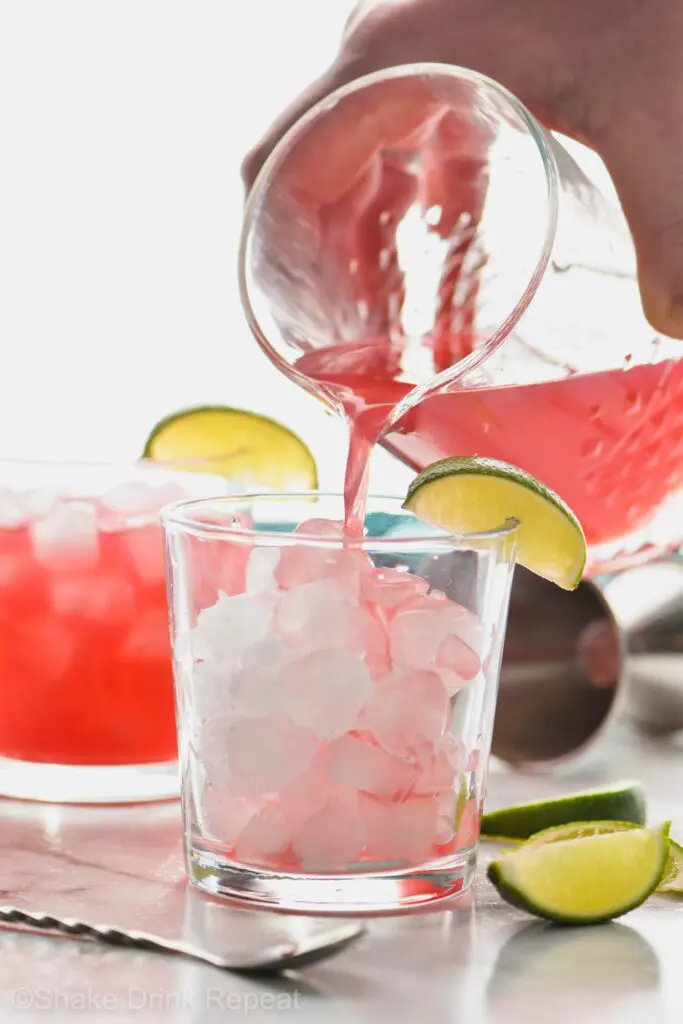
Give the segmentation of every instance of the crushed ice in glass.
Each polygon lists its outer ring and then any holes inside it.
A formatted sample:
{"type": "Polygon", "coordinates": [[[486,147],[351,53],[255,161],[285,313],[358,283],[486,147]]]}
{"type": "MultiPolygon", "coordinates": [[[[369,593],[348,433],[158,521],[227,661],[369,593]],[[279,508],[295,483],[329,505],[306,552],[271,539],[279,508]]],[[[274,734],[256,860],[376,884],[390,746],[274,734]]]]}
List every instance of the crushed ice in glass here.
{"type": "Polygon", "coordinates": [[[243,592],[232,596],[223,593],[198,615],[189,637],[193,660],[192,700],[200,734],[198,754],[206,772],[202,792],[195,795],[212,839],[227,845],[236,861],[294,871],[343,872],[379,861],[402,866],[436,860],[472,846],[478,829],[478,808],[460,797],[466,765],[477,759],[452,732],[458,695],[482,683],[482,626],[475,615],[403,568],[377,567],[358,546],[323,547],[316,539],[341,537],[341,525],[316,518],[300,526],[301,543],[280,548],[254,546],[247,557],[243,592]]]}

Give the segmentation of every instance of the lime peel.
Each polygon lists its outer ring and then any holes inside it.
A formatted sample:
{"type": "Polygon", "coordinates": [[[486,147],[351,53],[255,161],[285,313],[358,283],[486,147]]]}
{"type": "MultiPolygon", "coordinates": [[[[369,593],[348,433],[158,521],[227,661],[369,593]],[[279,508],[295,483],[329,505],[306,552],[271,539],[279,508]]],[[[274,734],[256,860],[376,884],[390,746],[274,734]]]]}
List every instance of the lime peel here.
{"type": "Polygon", "coordinates": [[[643,826],[646,822],[646,805],[644,791],[638,782],[626,781],[612,786],[581,791],[552,798],[524,803],[491,812],[484,813],[481,826],[482,834],[493,835],[510,839],[527,839],[544,829],[578,822],[613,820],[643,826]]]}

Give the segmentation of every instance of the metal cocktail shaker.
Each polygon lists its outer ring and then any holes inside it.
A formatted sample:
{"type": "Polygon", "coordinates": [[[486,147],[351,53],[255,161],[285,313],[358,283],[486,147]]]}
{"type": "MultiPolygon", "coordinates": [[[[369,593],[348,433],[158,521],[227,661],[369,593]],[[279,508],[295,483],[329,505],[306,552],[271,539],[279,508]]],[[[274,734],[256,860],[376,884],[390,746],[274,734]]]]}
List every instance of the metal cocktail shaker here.
{"type": "Polygon", "coordinates": [[[493,756],[519,769],[553,770],[597,753],[608,755],[606,747],[613,725],[652,734],[667,734],[683,729],[683,557],[673,556],[582,583],[575,592],[566,592],[518,567],[513,588],[492,747],[493,756]]]}

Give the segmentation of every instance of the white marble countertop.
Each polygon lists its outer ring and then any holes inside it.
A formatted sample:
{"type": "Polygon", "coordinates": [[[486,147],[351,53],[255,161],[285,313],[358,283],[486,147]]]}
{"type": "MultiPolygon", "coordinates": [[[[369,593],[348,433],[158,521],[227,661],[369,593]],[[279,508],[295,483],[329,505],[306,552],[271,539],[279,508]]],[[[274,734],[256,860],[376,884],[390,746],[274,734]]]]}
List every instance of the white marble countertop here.
{"type": "MultiPolygon", "coordinates": [[[[679,944],[683,920],[683,899],[658,897],[616,923],[590,928],[558,928],[539,922],[502,903],[481,872],[471,894],[451,908],[373,921],[366,936],[336,958],[274,981],[238,976],[179,957],[0,929],[0,1019],[27,1022],[97,1020],[200,1024],[243,1018],[255,1022],[297,1020],[407,1024],[423,1019],[435,1024],[569,1023],[580,1019],[588,1024],[679,1024],[683,1007],[683,977],[679,944]]],[[[683,835],[683,798],[680,792],[683,742],[625,743],[611,754],[608,767],[580,777],[551,778],[514,775],[500,768],[492,772],[489,788],[490,806],[582,787],[605,778],[641,777],[648,792],[651,820],[673,818],[674,834],[683,835]]],[[[0,808],[3,823],[6,876],[12,831],[25,814],[45,814],[44,828],[55,850],[63,849],[64,867],[44,878],[30,850],[18,868],[27,891],[70,895],[75,874],[93,867],[73,856],[75,837],[83,835],[84,813],[101,822],[112,812],[78,808],[79,823],[69,819],[76,811],[4,803],[0,808]]],[[[183,884],[175,860],[165,850],[176,843],[178,807],[170,804],[156,809],[115,810],[128,835],[139,834],[140,870],[144,875],[143,859],[164,861],[158,877],[169,877],[169,892],[183,884]]],[[[115,845],[101,854],[106,862],[99,885],[106,887],[107,870],[122,880],[121,851],[115,845]]],[[[7,879],[0,876],[1,903],[12,903],[14,894],[7,879]]],[[[123,882],[134,895],[137,879],[123,882]]],[[[483,860],[492,848],[483,847],[483,860]]]]}

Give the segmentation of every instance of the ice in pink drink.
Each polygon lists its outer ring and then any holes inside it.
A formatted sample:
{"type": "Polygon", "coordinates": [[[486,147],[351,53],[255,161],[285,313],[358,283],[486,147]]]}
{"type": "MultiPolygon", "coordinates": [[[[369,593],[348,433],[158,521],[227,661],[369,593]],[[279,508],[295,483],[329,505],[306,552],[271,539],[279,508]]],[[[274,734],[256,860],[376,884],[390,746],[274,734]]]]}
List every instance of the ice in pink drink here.
{"type": "MultiPolygon", "coordinates": [[[[460,743],[453,710],[470,689],[482,685],[482,664],[491,642],[474,615],[404,569],[376,567],[364,552],[350,542],[338,550],[301,546],[280,549],[254,546],[244,568],[242,593],[224,594],[200,612],[190,635],[192,709],[195,737],[189,757],[196,822],[204,840],[220,844],[226,856],[242,864],[296,872],[340,872],[424,864],[473,848],[479,831],[479,807],[474,797],[477,754],[460,743]]],[[[300,534],[341,535],[341,524],[315,519],[301,525],[300,534]]]]}
{"type": "Polygon", "coordinates": [[[155,487],[142,482],[122,483],[96,500],[40,491],[22,493],[0,488],[0,756],[32,761],[90,765],[148,763],[174,760],[177,752],[163,545],[158,513],[162,504],[187,496],[185,489],[170,481],[155,487]]]}

